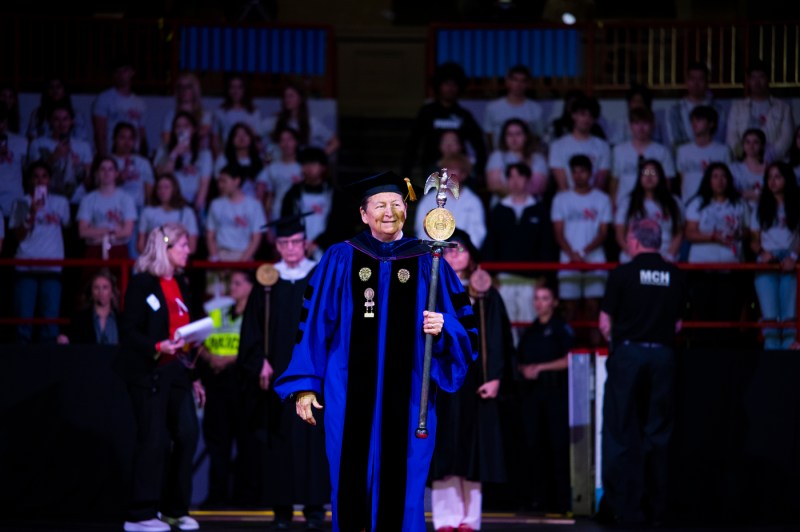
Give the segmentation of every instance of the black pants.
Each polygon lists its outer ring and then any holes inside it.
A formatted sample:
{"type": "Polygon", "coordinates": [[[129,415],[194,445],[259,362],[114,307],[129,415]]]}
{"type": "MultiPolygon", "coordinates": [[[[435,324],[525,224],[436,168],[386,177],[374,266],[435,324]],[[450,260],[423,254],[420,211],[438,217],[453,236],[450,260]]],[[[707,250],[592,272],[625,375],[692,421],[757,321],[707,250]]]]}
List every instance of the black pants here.
{"type": "Polygon", "coordinates": [[[674,354],[670,347],[646,347],[636,344],[626,344],[615,347],[607,362],[607,376],[603,409],[602,448],[602,476],[605,502],[619,520],[628,523],[639,523],[649,519],[660,521],[664,519],[666,508],[668,465],[668,446],[673,429],[674,354]]]}
{"type": "Polygon", "coordinates": [[[137,427],[137,447],[134,459],[133,476],[133,487],[127,520],[138,521],[156,518],[158,510],[167,516],[176,517],[187,515],[191,501],[192,465],[198,438],[198,426],[192,389],[188,371],[180,362],[174,361],[157,369],[137,382],[128,385],[137,427]]]}
{"type": "Polygon", "coordinates": [[[210,374],[204,377],[207,397],[203,419],[203,432],[210,463],[209,482],[209,494],[205,504],[225,506],[246,507],[263,506],[260,470],[264,445],[258,435],[258,420],[254,418],[264,413],[257,410],[260,392],[256,379],[242,372],[235,364],[217,374],[210,374]],[[235,457],[231,457],[235,446],[235,457]]]}
{"type": "Polygon", "coordinates": [[[522,382],[520,407],[525,439],[525,460],[529,485],[524,486],[527,499],[533,503],[534,509],[562,513],[570,510],[571,491],[569,465],[570,456],[569,441],[568,381],[566,371],[542,372],[537,380],[522,382]]]}

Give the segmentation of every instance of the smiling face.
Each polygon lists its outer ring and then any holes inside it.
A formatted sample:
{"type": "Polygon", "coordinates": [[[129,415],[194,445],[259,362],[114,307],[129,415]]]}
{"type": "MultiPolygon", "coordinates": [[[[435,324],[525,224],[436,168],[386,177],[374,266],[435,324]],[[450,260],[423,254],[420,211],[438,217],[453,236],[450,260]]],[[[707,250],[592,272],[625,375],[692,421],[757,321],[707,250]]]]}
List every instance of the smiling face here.
{"type": "Polygon", "coordinates": [[[407,207],[400,194],[393,192],[382,192],[369,197],[365,209],[360,209],[362,221],[369,226],[373,237],[384,242],[388,242],[399,239],[406,218],[407,207]]]}

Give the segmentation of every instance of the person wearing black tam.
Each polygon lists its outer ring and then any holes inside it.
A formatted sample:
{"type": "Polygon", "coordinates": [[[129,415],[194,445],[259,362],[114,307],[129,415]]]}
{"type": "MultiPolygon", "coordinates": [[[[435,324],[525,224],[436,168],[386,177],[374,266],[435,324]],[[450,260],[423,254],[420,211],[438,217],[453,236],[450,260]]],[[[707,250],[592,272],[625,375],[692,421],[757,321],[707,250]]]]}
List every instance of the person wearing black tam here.
{"type": "Polygon", "coordinates": [[[407,214],[406,197],[413,200],[417,195],[410,181],[388,171],[351,183],[347,188],[360,203],[359,213],[368,230],[327,249],[309,282],[291,362],[274,385],[279,395],[294,402],[298,416],[314,426],[324,404],[326,448],[330,469],[333,531],[396,530],[424,532],[424,490],[436,437],[436,397],[439,389],[451,393],[460,387],[477,350],[477,330],[469,299],[453,270],[441,260],[435,312],[425,311],[433,266],[430,248],[418,239],[404,236],[403,227],[407,214]],[[429,439],[414,438],[419,416],[425,334],[434,335],[430,393],[427,408],[429,439]]]}
{"type": "Polygon", "coordinates": [[[456,273],[470,295],[473,311],[478,320],[481,349],[478,361],[470,366],[463,385],[456,393],[440,394],[437,409],[439,434],[430,471],[433,527],[438,531],[456,530],[464,532],[481,529],[482,493],[485,483],[501,484],[507,481],[498,398],[502,383],[508,384],[513,346],[510,322],[500,295],[492,286],[488,273],[482,272],[485,283],[482,287],[480,281],[470,282],[478,265],[479,252],[465,231],[457,229],[448,241],[459,243],[457,247],[444,249],[444,258],[456,273]]]}
{"type": "Polygon", "coordinates": [[[273,529],[290,529],[295,504],[303,505],[307,529],[322,529],[325,515],[324,504],[331,500],[324,444],[324,433],[305,423],[294,414],[294,405],[282,402],[271,385],[288,367],[295,341],[294,333],[300,323],[304,292],[316,263],[305,256],[307,243],[303,221],[311,213],[307,212],[278,219],[266,225],[274,227],[276,236],[275,244],[281,260],[273,265],[279,275],[278,281],[270,287],[270,298],[259,284],[252,291],[243,317],[238,362],[252,399],[251,406],[244,405],[243,409],[248,412],[244,422],[259,436],[249,450],[254,456],[250,463],[256,466],[263,489],[263,502],[272,507],[275,515],[273,529]],[[265,337],[266,301],[269,300],[269,331],[265,337]]]}

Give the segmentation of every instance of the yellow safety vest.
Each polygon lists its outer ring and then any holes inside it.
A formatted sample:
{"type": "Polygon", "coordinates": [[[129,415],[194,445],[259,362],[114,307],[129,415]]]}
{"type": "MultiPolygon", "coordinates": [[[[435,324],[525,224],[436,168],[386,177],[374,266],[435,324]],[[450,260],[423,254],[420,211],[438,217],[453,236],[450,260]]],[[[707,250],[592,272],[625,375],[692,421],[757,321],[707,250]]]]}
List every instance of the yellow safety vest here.
{"type": "Polygon", "coordinates": [[[230,313],[231,307],[215,309],[208,313],[214,324],[214,330],[203,343],[211,354],[221,356],[236,356],[238,353],[242,320],[242,315],[232,318],[230,313]]]}

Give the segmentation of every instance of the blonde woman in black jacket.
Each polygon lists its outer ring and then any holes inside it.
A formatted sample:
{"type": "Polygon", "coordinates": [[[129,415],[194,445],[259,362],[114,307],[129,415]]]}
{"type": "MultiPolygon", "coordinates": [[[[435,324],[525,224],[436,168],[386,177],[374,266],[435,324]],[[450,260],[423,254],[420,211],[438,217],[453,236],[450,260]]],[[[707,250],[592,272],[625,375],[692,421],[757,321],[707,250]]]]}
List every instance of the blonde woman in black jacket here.
{"type": "Polygon", "coordinates": [[[187,230],[179,224],[171,223],[153,229],[148,236],[144,251],[135,264],[135,273],[127,287],[121,329],[122,336],[121,369],[126,378],[136,420],[138,437],[133,470],[133,488],[124,530],[129,532],[170,531],[170,524],[181,530],[196,530],[200,526],[188,513],[191,496],[192,464],[198,437],[198,423],[195,410],[195,397],[202,408],[205,398],[204,391],[198,381],[194,382],[188,349],[181,340],[173,341],[175,329],[191,321],[187,284],[180,274],[190,254],[187,230]]]}

